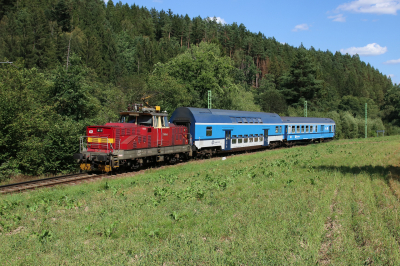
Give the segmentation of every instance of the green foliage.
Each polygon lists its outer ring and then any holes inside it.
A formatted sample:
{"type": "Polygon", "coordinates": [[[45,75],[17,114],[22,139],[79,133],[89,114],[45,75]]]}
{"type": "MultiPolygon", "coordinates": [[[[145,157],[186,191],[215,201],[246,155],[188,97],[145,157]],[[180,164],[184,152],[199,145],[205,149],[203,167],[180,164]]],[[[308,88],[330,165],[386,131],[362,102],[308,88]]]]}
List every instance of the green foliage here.
{"type": "Polygon", "coordinates": [[[180,106],[207,107],[207,91],[212,90],[212,108],[273,112],[283,115],[303,116],[303,102],[308,101],[309,116],[333,117],[337,124],[337,138],[363,137],[362,120],[364,116],[364,104],[368,103],[370,137],[376,129],[384,129],[390,134],[398,134],[400,124],[399,85],[393,85],[391,80],[376,69],[360,60],[359,56],[343,55],[339,52],[322,51],[303,47],[293,47],[258,33],[252,33],[242,24],[220,24],[213,19],[174,14],[171,10],[165,11],[149,10],[140,6],[94,0],[78,1],[62,0],[42,2],[24,0],[14,1],[0,0],[0,61],[14,61],[14,66],[0,65],[0,150],[0,180],[19,173],[33,175],[51,172],[73,171],[71,155],[77,151],[78,136],[82,134],[85,126],[117,120],[118,111],[125,108],[127,103],[140,102],[142,98],[150,96],[149,103],[171,112],[180,106]]]}

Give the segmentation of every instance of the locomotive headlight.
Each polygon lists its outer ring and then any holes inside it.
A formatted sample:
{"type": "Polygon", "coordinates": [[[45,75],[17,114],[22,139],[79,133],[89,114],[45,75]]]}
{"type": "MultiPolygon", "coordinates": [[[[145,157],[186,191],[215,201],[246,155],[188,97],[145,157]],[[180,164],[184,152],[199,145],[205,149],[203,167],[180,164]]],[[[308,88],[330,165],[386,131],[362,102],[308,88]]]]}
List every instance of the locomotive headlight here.
{"type": "Polygon", "coordinates": [[[103,128],[97,128],[97,132],[103,132],[103,128]]]}

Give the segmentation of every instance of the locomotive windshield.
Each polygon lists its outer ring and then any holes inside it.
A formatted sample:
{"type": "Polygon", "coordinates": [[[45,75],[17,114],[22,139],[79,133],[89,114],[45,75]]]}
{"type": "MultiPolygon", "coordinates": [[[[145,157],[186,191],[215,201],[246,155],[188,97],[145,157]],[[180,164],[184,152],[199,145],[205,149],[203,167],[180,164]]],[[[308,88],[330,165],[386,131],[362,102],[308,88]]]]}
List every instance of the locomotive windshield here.
{"type": "Polygon", "coordinates": [[[123,123],[133,123],[138,125],[149,126],[153,126],[153,121],[152,116],[137,116],[123,115],[122,117],[121,115],[120,122],[123,123]]]}

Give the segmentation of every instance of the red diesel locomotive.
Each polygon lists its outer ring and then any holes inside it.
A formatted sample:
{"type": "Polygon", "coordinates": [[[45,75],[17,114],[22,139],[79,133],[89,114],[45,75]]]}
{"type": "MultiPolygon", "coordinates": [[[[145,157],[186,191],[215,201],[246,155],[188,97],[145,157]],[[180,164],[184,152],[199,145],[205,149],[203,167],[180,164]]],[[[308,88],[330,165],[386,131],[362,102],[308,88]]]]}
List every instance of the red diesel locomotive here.
{"type": "Polygon", "coordinates": [[[160,112],[160,107],[150,108],[135,104],[132,108],[128,107],[128,111],[120,112],[120,121],[117,123],[107,123],[103,125],[87,127],[86,136],[81,137],[80,142],[80,153],[74,154],[74,158],[77,159],[81,170],[93,170],[97,169],[103,171],[108,172],[114,169],[126,168],[135,169],[146,163],[165,161],[173,163],[178,159],[183,157],[186,158],[192,155],[191,146],[191,140],[187,127],[175,125],[168,122],[167,112],[160,112]]]}

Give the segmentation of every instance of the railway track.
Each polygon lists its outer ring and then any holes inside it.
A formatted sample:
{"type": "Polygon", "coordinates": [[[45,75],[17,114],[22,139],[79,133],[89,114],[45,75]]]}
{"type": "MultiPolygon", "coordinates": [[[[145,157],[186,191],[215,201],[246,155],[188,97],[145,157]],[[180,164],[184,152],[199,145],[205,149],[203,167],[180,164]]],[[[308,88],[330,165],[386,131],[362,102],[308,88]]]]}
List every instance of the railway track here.
{"type": "Polygon", "coordinates": [[[4,185],[0,186],[0,194],[13,193],[20,192],[26,190],[31,190],[42,187],[49,187],[61,184],[74,183],[78,183],[85,180],[99,179],[110,175],[106,174],[97,174],[81,173],[79,174],[72,174],[60,176],[41,179],[27,181],[23,182],[4,185]]]}

